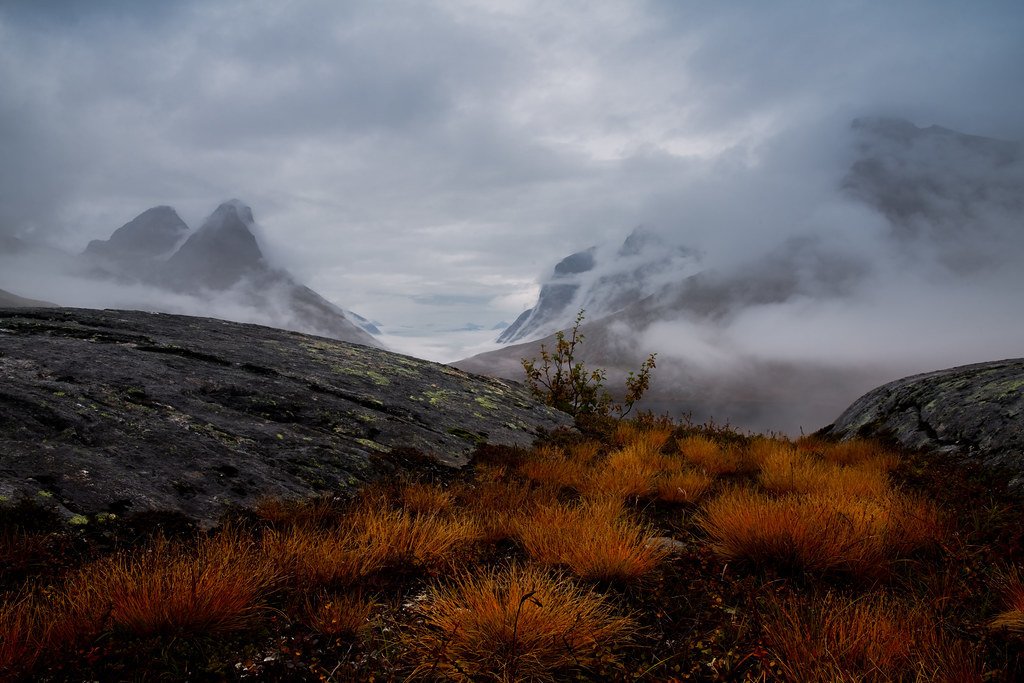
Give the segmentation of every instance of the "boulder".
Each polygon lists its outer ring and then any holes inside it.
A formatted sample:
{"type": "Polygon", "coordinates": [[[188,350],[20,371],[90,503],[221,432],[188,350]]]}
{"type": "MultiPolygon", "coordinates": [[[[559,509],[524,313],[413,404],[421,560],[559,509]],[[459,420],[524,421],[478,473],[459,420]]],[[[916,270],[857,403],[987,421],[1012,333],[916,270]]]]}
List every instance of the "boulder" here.
{"type": "Polygon", "coordinates": [[[888,383],[865,394],[844,411],[835,422],[819,432],[823,436],[842,439],[865,437],[890,439],[907,448],[936,450],[976,460],[991,468],[1005,470],[1010,476],[1010,487],[1024,493],[1024,359],[1010,359],[963,366],[909,377],[888,383]]]}
{"type": "Polygon", "coordinates": [[[0,496],[10,501],[26,495],[52,504],[69,520],[85,521],[101,514],[125,514],[154,510],[178,512],[204,524],[214,523],[227,507],[250,505],[263,496],[302,497],[317,494],[347,495],[363,484],[427,458],[431,466],[458,468],[466,463],[479,442],[529,447],[541,430],[571,425],[570,417],[536,402],[522,386],[370,347],[259,326],[177,315],[63,308],[0,310],[0,496]]]}

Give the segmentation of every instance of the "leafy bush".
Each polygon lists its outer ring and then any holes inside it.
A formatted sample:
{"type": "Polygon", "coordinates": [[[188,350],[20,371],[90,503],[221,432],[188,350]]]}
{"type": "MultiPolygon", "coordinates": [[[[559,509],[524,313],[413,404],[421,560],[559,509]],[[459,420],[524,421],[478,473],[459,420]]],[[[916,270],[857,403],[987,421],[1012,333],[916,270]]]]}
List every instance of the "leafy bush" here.
{"type": "Polygon", "coordinates": [[[615,403],[603,386],[608,376],[604,369],[589,370],[576,358],[579,347],[586,338],[580,329],[586,312],[581,308],[568,335],[563,331],[556,332],[556,345],[553,352],[541,345],[539,367],[537,359],[522,359],[527,385],[533,394],[547,404],[577,417],[594,415],[607,416],[614,414],[621,419],[628,414],[649,388],[652,371],[655,367],[656,354],[651,353],[642,364],[638,372],[629,372],[625,382],[626,390],[622,403],[615,403]]]}

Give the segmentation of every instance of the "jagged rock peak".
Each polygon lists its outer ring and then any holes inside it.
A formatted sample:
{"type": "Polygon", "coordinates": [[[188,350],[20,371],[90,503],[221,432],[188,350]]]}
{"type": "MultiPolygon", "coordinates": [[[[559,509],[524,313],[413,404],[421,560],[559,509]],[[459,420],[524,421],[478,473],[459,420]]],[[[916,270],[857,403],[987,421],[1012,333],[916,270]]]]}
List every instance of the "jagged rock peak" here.
{"type": "Polygon", "coordinates": [[[189,228],[172,207],[163,205],[148,209],[115,231],[108,240],[94,240],[87,245],[86,253],[118,258],[151,258],[163,255],[172,250],[188,232],[189,228]]]}
{"type": "Polygon", "coordinates": [[[168,274],[171,284],[179,288],[189,288],[228,289],[246,275],[266,269],[263,254],[251,229],[254,224],[252,209],[238,200],[229,200],[219,205],[203,224],[182,246],[168,262],[168,274]]]}

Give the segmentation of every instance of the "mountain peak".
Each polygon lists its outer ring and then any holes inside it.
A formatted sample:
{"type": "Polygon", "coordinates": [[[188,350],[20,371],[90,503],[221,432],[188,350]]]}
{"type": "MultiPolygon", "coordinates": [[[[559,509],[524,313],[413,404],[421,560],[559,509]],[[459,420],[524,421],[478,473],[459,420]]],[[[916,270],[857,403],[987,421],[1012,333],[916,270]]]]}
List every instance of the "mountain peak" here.
{"type": "Polygon", "coordinates": [[[162,205],[148,209],[116,230],[108,240],[93,240],[87,246],[86,253],[116,259],[137,259],[154,258],[164,255],[176,246],[188,231],[188,227],[171,206],[162,205]]]}
{"type": "Polygon", "coordinates": [[[172,285],[186,289],[204,288],[218,290],[228,289],[248,274],[266,269],[263,254],[251,229],[254,224],[254,220],[251,208],[237,199],[232,199],[219,205],[203,224],[182,246],[168,262],[168,272],[172,285]]]}

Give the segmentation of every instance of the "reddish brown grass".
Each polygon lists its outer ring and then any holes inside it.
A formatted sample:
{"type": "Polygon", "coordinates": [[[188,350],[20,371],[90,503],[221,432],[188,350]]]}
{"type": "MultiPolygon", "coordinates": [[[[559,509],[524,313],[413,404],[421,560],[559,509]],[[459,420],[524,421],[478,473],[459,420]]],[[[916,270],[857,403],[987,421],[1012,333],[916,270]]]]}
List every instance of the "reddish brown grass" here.
{"type": "Polygon", "coordinates": [[[798,493],[831,492],[844,496],[879,496],[885,494],[889,487],[888,478],[884,471],[870,465],[840,466],[820,459],[804,451],[778,448],[761,454],[760,483],[763,488],[776,493],[798,493]]]}
{"type": "Polygon", "coordinates": [[[708,475],[702,472],[680,469],[679,470],[663,472],[661,476],[655,480],[657,499],[665,502],[679,504],[692,504],[698,501],[710,488],[714,480],[708,475]]]}
{"type": "Polygon", "coordinates": [[[632,622],[627,618],[615,615],[605,598],[580,588],[565,578],[554,578],[535,567],[513,567],[476,575],[463,575],[449,585],[432,589],[422,605],[423,623],[409,635],[408,642],[421,661],[415,675],[423,678],[465,681],[544,681],[563,680],[567,671],[594,666],[609,649],[627,642],[633,632],[632,622]]]}
{"type": "Polygon", "coordinates": [[[322,526],[328,526],[336,522],[343,515],[344,507],[341,501],[330,497],[323,496],[305,499],[261,498],[253,508],[253,513],[259,518],[275,526],[303,525],[322,526]]]}
{"type": "Polygon", "coordinates": [[[197,547],[189,548],[160,539],[141,551],[113,556],[84,567],[64,590],[75,602],[109,606],[110,618],[114,626],[136,636],[167,635],[217,634],[241,630],[251,625],[266,607],[265,599],[279,577],[275,568],[250,540],[229,530],[199,541],[197,547]]]}
{"type": "Polygon", "coordinates": [[[628,582],[640,579],[650,574],[667,555],[665,548],[649,542],[653,535],[647,527],[632,520],[625,515],[619,502],[611,500],[570,505],[555,504],[538,507],[517,522],[516,535],[531,558],[542,564],[567,567],[579,577],[590,580],[628,582]]]}
{"type": "Polygon", "coordinates": [[[560,449],[552,447],[542,447],[531,453],[519,466],[519,472],[527,478],[542,485],[560,488],[579,489],[587,476],[587,467],[585,463],[578,459],[570,457],[560,449]]]}
{"type": "Polygon", "coordinates": [[[692,435],[678,440],[678,448],[684,459],[695,467],[702,469],[713,476],[728,475],[753,471],[755,466],[747,455],[745,451],[736,446],[723,447],[714,441],[702,435],[692,435]]]}
{"type": "Polygon", "coordinates": [[[769,565],[819,572],[842,571],[865,579],[878,577],[889,569],[891,562],[941,539],[943,528],[934,507],[924,501],[892,493],[878,500],[839,495],[833,492],[775,498],[747,489],[734,489],[711,501],[697,519],[708,535],[714,551],[726,559],[744,559],[759,565],[769,565]]]}
{"type": "Polygon", "coordinates": [[[373,602],[358,593],[332,593],[320,591],[311,596],[307,596],[304,602],[304,620],[315,631],[326,636],[356,638],[370,627],[369,617],[375,606],[373,602]]]}
{"type": "Polygon", "coordinates": [[[765,628],[769,648],[777,656],[788,679],[808,683],[844,681],[962,681],[966,683],[983,680],[978,649],[974,646],[946,635],[937,627],[934,615],[918,605],[909,605],[889,596],[879,595],[853,600],[830,593],[823,596],[794,598],[777,604],[765,628]]]}
{"type": "Polygon", "coordinates": [[[997,575],[997,588],[1002,595],[1003,601],[1003,610],[990,622],[990,626],[995,629],[1004,629],[1011,633],[1018,635],[1024,635],[1024,575],[1019,567],[1012,567],[997,575]]]}
{"type": "Polygon", "coordinates": [[[347,517],[344,529],[323,529],[311,527],[297,527],[281,532],[269,532],[263,541],[268,556],[274,558],[282,572],[291,578],[299,589],[338,588],[350,586],[371,575],[388,569],[415,568],[429,572],[441,569],[456,561],[479,534],[474,525],[465,518],[434,514],[414,515],[406,511],[382,510],[374,512],[361,508],[347,517]]]}
{"type": "Polygon", "coordinates": [[[451,511],[455,502],[455,495],[448,491],[436,485],[420,483],[411,483],[404,486],[401,491],[402,505],[405,510],[419,514],[437,514],[451,511]]]}
{"type": "Polygon", "coordinates": [[[0,603],[0,673],[0,679],[13,678],[19,674],[31,669],[41,654],[43,635],[44,621],[41,617],[38,605],[29,595],[23,594],[16,596],[3,596],[7,599],[0,603]]]}

